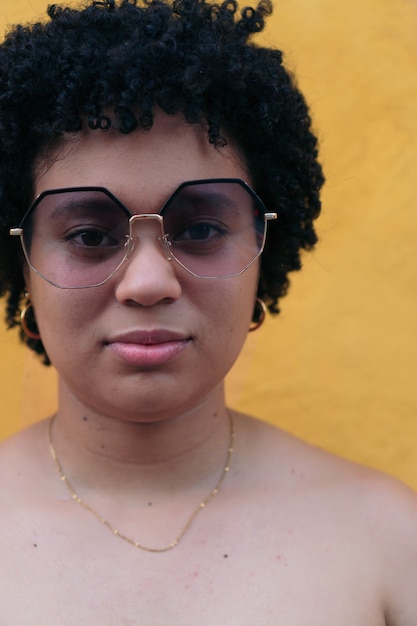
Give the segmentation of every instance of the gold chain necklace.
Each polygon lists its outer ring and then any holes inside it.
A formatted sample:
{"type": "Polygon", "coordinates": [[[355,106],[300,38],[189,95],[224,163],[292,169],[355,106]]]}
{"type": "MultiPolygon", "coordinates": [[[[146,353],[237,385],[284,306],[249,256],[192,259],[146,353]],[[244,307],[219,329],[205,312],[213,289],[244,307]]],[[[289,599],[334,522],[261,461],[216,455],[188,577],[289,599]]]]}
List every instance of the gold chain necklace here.
{"type": "Polygon", "coordinates": [[[159,553],[168,551],[176,547],[188,530],[197,514],[205,507],[212,498],[218,494],[226,475],[230,469],[230,464],[234,449],[234,440],[235,434],[232,416],[228,411],[230,429],[229,444],[226,461],[221,476],[214,488],[208,495],[193,511],[191,515],[179,534],[171,543],[161,548],[155,548],[146,546],[135,540],[127,536],[118,530],[107,520],[99,513],[79,496],[64,472],[53,443],[52,430],[53,424],[56,416],[52,417],[49,423],[48,434],[48,439],[50,454],[59,474],[61,480],[67,488],[73,500],[93,515],[116,536],[132,545],[136,548],[146,551],[159,553]]]}

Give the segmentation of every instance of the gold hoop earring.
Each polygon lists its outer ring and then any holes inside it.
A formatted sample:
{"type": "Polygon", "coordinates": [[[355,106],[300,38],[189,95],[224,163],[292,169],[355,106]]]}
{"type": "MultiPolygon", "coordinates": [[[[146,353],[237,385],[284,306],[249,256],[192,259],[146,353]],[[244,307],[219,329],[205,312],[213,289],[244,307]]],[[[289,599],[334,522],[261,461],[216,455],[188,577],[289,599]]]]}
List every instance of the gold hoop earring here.
{"type": "Polygon", "coordinates": [[[29,327],[29,322],[32,326],[36,324],[33,309],[33,304],[29,301],[27,305],[23,309],[20,315],[21,325],[22,329],[26,336],[32,339],[39,340],[41,338],[39,333],[34,331],[29,327]],[[28,319],[27,318],[28,312],[30,315],[28,319]]]}
{"type": "Polygon", "coordinates": [[[265,302],[261,299],[257,297],[255,303],[255,311],[257,308],[259,312],[259,316],[257,321],[256,322],[252,322],[249,328],[249,332],[252,332],[258,329],[264,322],[266,317],[267,309],[265,302]]]}

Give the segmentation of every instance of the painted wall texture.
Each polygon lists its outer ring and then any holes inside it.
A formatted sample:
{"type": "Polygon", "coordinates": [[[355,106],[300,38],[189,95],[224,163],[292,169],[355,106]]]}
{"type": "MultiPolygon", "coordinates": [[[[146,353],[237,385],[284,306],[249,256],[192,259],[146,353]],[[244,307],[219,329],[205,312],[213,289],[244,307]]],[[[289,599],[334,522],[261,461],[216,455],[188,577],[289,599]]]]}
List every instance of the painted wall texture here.
{"type": "MultiPolygon", "coordinates": [[[[260,42],[281,47],[286,53],[286,65],[296,72],[299,84],[308,97],[319,138],[327,182],[323,197],[323,214],[317,226],[321,240],[315,252],[305,255],[303,271],[293,276],[290,294],[283,300],[281,316],[268,320],[262,329],[249,336],[247,345],[227,383],[230,405],[257,415],[331,451],[391,473],[417,489],[417,221],[416,198],[417,174],[417,4],[412,0],[313,0],[280,0],[260,42]]],[[[38,364],[36,358],[19,346],[16,332],[0,330],[0,388],[1,406],[0,437],[5,437],[25,425],[52,412],[56,403],[55,374],[38,364]]],[[[0,29],[3,33],[7,23],[34,20],[42,16],[47,0],[0,0],[0,29]]]]}

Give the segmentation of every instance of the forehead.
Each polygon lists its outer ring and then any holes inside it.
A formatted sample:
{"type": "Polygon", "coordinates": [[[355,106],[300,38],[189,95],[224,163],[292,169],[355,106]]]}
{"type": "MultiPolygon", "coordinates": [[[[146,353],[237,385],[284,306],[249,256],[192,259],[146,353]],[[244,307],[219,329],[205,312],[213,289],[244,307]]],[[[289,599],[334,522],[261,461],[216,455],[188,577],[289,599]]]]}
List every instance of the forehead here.
{"type": "Polygon", "coordinates": [[[146,203],[149,209],[158,208],[171,193],[184,181],[211,178],[240,178],[250,182],[246,166],[238,149],[230,142],[223,148],[216,148],[209,144],[204,126],[187,124],[181,116],[170,116],[160,113],[155,116],[154,125],[150,131],[139,130],[125,136],[113,130],[106,131],[88,130],[76,135],[66,137],[56,151],[38,163],[35,176],[35,195],[50,189],[83,186],[101,186],[107,188],[127,205],[140,198],[141,204],[146,203]]]}

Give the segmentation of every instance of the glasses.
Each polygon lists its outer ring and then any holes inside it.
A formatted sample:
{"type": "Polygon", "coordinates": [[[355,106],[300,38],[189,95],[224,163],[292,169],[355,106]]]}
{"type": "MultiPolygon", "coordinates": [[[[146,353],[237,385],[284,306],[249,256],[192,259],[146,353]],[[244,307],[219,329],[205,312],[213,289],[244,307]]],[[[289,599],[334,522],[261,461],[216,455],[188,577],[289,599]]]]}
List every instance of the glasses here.
{"type": "MultiPolygon", "coordinates": [[[[211,179],[183,182],[166,201],[159,213],[133,214],[107,189],[100,187],[78,187],[45,191],[39,195],[23,217],[18,228],[10,228],[10,236],[20,236],[23,251],[31,269],[55,287],[66,289],[79,289],[100,286],[107,282],[132,255],[146,232],[151,230],[168,262],[173,260],[196,278],[221,278],[237,276],[249,268],[263,251],[268,221],[276,219],[278,214],[267,212],[265,205],[249,185],[239,179],[211,179]]],[[[140,198],[136,206],[140,209],[140,198]]]]}

